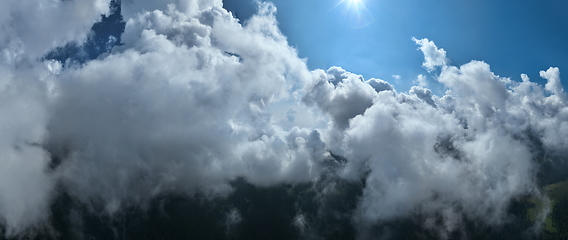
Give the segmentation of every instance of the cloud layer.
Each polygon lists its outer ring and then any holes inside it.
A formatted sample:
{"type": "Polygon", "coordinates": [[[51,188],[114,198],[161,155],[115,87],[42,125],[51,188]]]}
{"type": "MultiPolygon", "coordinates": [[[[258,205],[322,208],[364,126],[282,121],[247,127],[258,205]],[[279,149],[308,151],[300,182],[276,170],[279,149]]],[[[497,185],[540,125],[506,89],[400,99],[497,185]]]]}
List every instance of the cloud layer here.
{"type": "MultiPolygon", "coordinates": [[[[109,12],[108,1],[54,1],[36,6],[14,1],[2,2],[0,17],[0,60],[0,130],[0,220],[5,236],[24,236],[49,227],[49,205],[59,189],[64,189],[72,198],[89,206],[98,214],[112,215],[129,206],[144,206],[152,199],[162,194],[229,196],[233,190],[229,182],[241,178],[257,186],[316,182],[328,171],[333,171],[341,180],[366,182],[352,219],[364,239],[366,228],[375,224],[416,214],[425,216],[424,226],[437,229],[442,235],[457,230],[464,219],[475,219],[498,225],[507,221],[507,208],[512,200],[527,195],[538,195],[539,151],[562,151],[568,145],[568,109],[558,67],[539,72],[548,82],[544,87],[530,81],[526,75],[518,82],[494,74],[487,63],[476,60],[460,66],[451,66],[445,52],[428,39],[413,39],[425,56],[424,66],[429,72],[440,71],[434,78],[448,89],[444,95],[436,96],[427,88],[416,86],[405,92],[398,92],[388,82],[378,79],[364,79],[339,67],[310,70],[278,29],[275,8],[271,3],[259,3],[259,12],[244,24],[222,7],[222,1],[189,0],[159,1],[126,0],[121,4],[126,27],[121,39],[123,43],[102,56],[78,66],[41,58],[47,52],[70,41],[85,41],[92,24],[109,12]],[[329,170],[324,163],[339,155],[347,161],[340,167],[329,170]],[[324,124],[296,124],[300,116],[322,120],[324,124]],[[285,124],[279,120],[279,113],[287,119],[285,124]],[[543,148],[535,151],[535,141],[543,148]],[[442,225],[434,219],[442,217],[442,225]]],[[[226,221],[242,221],[238,211],[232,210],[226,221]]],[[[293,224],[304,226],[305,219],[299,214],[293,224]]]]}

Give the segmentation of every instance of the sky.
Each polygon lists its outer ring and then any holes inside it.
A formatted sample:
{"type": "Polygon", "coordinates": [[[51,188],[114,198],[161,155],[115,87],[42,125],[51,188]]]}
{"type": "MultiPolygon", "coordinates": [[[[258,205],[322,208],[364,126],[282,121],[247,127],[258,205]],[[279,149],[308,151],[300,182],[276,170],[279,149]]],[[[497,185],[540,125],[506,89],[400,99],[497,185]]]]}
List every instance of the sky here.
{"type": "MultiPolygon", "coordinates": [[[[568,33],[563,30],[568,28],[568,2],[560,0],[535,1],[531,0],[511,1],[470,0],[458,1],[447,0],[427,1],[405,0],[365,0],[358,4],[353,4],[348,1],[321,0],[317,1],[285,0],[274,0],[278,13],[279,26],[291,45],[298,49],[300,57],[308,59],[308,67],[313,68],[327,68],[331,66],[340,66],[349,71],[362,75],[366,78],[378,78],[392,82],[398,89],[407,91],[418,74],[426,74],[432,82],[432,76],[419,67],[422,57],[411,38],[427,38],[434,41],[448,52],[448,57],[453,64],[460,65],[473,60],[481,60],[489,63],[496,74],[502,77],[509,77],[517,81],[521,81],[520,75],[524,73],[531,77],[538,77],[538,72],[552,66],[568,69],[567,52],[568,33]],[[400,81],[393,81],[392,75],[401,75],[400,81]],[[359,22],[355,17],[358,13],[361,17],[359,22]]],[[[225,6],[244,22],[254,12],[255,6],[252,0],[224,0],[225,6]]]]}
{"type": "MultiPolygon", "coordinates": [[[[51,1],[41,4],[16,0],[0,1],[0,217],[0,238],[132,239],[144,225],[159,234],[192,221],[194,233],[211,232],[218,239],[264,239],[268,238],[325,239],[338,235],[351,239],[390,239],[423,237],[433,239],[509,236],[532,239],[543,233],[543,224],[555,206],[544,186],[565,180],[568,167],[568,95],[563,86],[565,27],[562,2],[519,3],[515,6],[493,6],[493,2],[442,1],[431,3],[405,1],[345,2],[320,1],[230,2],[219,0],[93,0],[51,1]],[[528,199],[542,199],[533,219],[527,219],[528,199]]],[[[190,236],[178,231],[171,236],[190,236]]]]}

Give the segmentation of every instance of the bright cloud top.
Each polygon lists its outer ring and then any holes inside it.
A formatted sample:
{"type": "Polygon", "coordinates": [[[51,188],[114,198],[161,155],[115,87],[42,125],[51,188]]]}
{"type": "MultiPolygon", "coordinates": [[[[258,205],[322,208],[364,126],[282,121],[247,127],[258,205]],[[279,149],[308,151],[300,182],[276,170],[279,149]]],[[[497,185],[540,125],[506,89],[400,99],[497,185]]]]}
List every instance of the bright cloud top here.
{"type": "Polygon", "coordinates": [[[103,14],[108,14],[108,1],[65,1],[38,8],[12,1],[2,3],[0,24],[6,31],[1,32],[0,121],[0,222],[7,236],[21,236],[49,225],[49,202],[62,188],[74,199],[93,206],[102,214],[115,214],[126,206],[142,206],[155,196],[166,193],[189,195],[227,196],[232,191],[228,181],[241,177],[258,186],[316,181],[323,172],[325,160],[337,155],[347,159],[346,164],[335,171],[343,180],[367,182],[353,220],[363,227],[417,213],[428,215],[427,227],[441,212],[443,221],[440,233],[455,231],[462,219],[481,219],[493,225],[506,221],[506,209],[512,199],[528,194],[539,194],[535,178],[538,170],[533,142],[538,140],[546,151],[561,151],[568,146],[568,107],[558,67],[539,72],[548,82],[544,87],[530,81],[526,75],[518,82],[495,75],[486,62],[473,61],[460,66],[451,66],[444,50],[427,39],[413,39],[424,54],[424,67],[429,71],[441,68],[435,79],[448,89],[445,95],[437,96],[423,86],[412,87],[409,92],[398,92],[388,82],[378,79],[364,79],[339,67],[310,70],[278,29],[274,5],[260,2],[259,12],[243,25],[223,8],[220,0],[199,1],[195,0],[149,1],[135,0],[122,3],[126,27],[122,37],[123,44],[100,58],[75,66],[40,58],[48,51],[69,41],[84,41],[90,26],[103,14]],[[326,121],[323,126],[285,126],[272,115],[278,107],[291,114],[290,123],[296,116],[303,115],[326,121]],[[60,12],[80,11],[73,21],[60,21],[60,12]],[[42,20],[42,26],[34,25],[27,15],[42,20]],[[39,28],[48,33],[40,38],[32,36],[39,28]],[[297,111],[299,105],[308,110],[297,111]]]}

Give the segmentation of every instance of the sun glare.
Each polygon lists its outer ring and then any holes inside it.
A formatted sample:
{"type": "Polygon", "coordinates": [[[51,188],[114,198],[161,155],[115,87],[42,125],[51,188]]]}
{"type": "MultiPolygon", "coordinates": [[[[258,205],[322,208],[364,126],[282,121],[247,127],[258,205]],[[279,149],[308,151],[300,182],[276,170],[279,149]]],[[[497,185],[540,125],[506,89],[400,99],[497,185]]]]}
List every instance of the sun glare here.
{"type": "Polygon", "coordinates": [[[358,6],[363,4],[363,0],[348,0],[349,4],[354,5],[354,7],[358,7],[358,6]]]}
{"type": "Polygon", "coordinates": [[[374,20],[373,16],[367,8],[364,0],[340,0],[337,5],[334,6],[334,8],[340,5],[343,5],[349,19],[352,25],[357,28],[364,27],[370,25],[374,20]]]}

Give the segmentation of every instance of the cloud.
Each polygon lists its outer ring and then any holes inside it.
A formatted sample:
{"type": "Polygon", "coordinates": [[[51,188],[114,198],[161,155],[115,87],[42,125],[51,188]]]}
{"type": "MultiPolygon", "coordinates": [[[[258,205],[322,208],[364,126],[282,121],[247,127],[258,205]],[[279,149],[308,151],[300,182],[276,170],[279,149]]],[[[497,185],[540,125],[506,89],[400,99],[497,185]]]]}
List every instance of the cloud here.
{"type": "Polygon", "coordinates": [[[413,81],[414,84],[418,84],[418,86],[423,87],[428,87],[429,83],[428,85],[427,77],[425,75],[421,74],[419,75],[418,75],[415,81],[413,81]]]}
{"type": "MultiPolygon", "coordinates": [[[[349,125],[349,120],[358,115],[363,113],[366,109],[372,105],[376,92],[371,85],[364,82],[361,76],[350,73],[338,67],[333,67],[324,72],[321,70],[317,70],[312,73],[312,82],[307,85],[305,91],[306,93],[302,101],[309,105],[315,105],[322,111],[330,115],[334,124],[340,128],[345,128],[349,125]]],[[[374,87],[380,87],[389,88],[384,82],[373,80],[374,87]]]]}
{"type": "Polygon", "coordinates": [[[0,34],[0,47],[6,55],[8,52],[12,58],[19,54],[23,54],[33,58],[39,58],[49,50],[55,47],[60,46],[68,42],[75,41],[80,42],[85,41],[92,25],[101,19],[101,14],[109,14],[109,0],[97,0],[93,1],[89,0],[67,1],[49,1],[41,4],[12,0],[2,1],[0,8],[0,27],[2,30],[0,34]]]}
{"type": "Polygon", "coordinates": [[[545,86],[545,89],[550,92],[554,94],[559,95],[564,91],[564,89],[560,81],[560,76],[559,78],[560,73],[558,68],[552,67],[545,71],[540,71],[540,76],[543,78],[547,79],[548,81],[545,86]]]}
{"type": "MultiPolygon", "coordinates": [[[[428,39],[413,39],[425,56],[423,65],[429,72],[441,67],[435,79],[447,89],[444,96],[436,96],[421,81],[407,92],[398,92],[386,80],[368,79],[338,67],[310,70],[278,29],[275,6],[269,3],[259,3],[259,11],[243,25],[223,8],[221,0],[125,1],[121,3],[126,26],[122,37],[123,45],[117,46],[104,55],[78,66],[69,67],[55,60],[40,60],[43,54],[70,41],[84,41],[93,23],[108,12],[108,1],[63,1],[41,8],[13,1],[3,3],[0,25],[8,31],[1,32],[0,95],[0,126],[3,134],[0,141],[0,208],[0,222],[7,237],[24,236],[49,227],[50,203],[61,190],[75,201],[90,207],[95,214],[113,216],[130,207],[146,206],[152,199],[169,194],[192,196],[199,194],[210,198],[229,196],[234,190],[231,181],[241,179],[260,187],[325,182],[329,187],[313,189],[325,197],[337,181],[364,182],[352,219],[360,232],[387,221],[418,215],[424,216],[423,226],[440,229],[441,235],[457,231],[464,220],[478,220],[491,225],[505,224],[509,202],[524,195],[540,195],[536,178],[539,168],[534,140],[542,144],[542,151],[564,149],[568,144],[568,110],[558,68],[551,68],[539,74],[549,82],[543,87],[531,81],[524,74],[520,83],[495,75],[486,62],[473,61],[460,66],[451,66],[445,52],[428,39]],[[302,118],[325,119],[328,125],[292,126],[299,114],[302,118]],[[273,115],[272,108],[285,108],[286,126],[273,115]],[[58,26],[62,13],[78,12],[71,22],[58,26]],[[40,17],[46,21],[36,26],[29,23],[40,17]],[[48,32],[44,37],[36,37],[40,28],[48,32]],[[338,179],[324,181],[330,174],[338,179]]],[[[246,222],[245,212],[231,207],[224,221],[229,232],[246,222]]],[[[295,226],[306,231],[310,218],[301,212],[293,212],[295,226]]]]}
{"type": "Polygon", "coordinates": [[[415,95],[422,100],[430,105],[434,107],[436,107],[436,103],[435,105],[433,98],[432,100],[432,93],[430,89],[425,88],[418,86],[412,86],[410,91],[409,92],[410,94],[414,94],[415,95]]]}
{"type": "Polygon", "coordinates": [[[406,216],[419,209],[431,215],[448,208],[462,209],[467,216],[485,219],[489,222],[500,222],[509,198],[535,190],[535,186],[527,176],[532,176],[533,166],[530,154],[525,146],[493,129],[480,133],[462,127],[458,119],[450,114],[445,114],[428,104],[409,102],[390,92],[380,93],[376,103],[362,115],[356,117],[347,131],[343,146],[346,157],[353,160],[343,174],[347,177],[358,177],[364,172],[368,172],[367,183],[360,205],[360,217],[365,221],[381,221],[406,216]],[[445,138],[452,139],[448,142],[440,142],[445,138]],[[496,147],[497,143],[507,148],[496,147]],[[452,155],[455,150],[460,154],[452,155]]]}
{"type": "Polygon", "coordinates": [[[46,134],[45,124],[49,116],[45,104],[47,97],[43,90],[45,86],[44,82],[33,80],[49,73],[26,69],[22,71],[1,65],[0,68],[3,74],[0,78],[0,110],[3,116],[0,120],[0,130],[2,134],[0,141],[0,197],[0,224],[6,226],[5,235],[11,236],[40,224],[49,217],[47,209],[51,191],[54,187],[53,177],[47,172],[47,164],[50,157],[41,145],[46,134]]]}
{"type": "Polygon", "coordinates": [[[269,185],[281,182],[308,181],[316,171],[312,162],[322,158],[323,149],[314,149],[320,139],[309,130],[297,129],[287,132],[273,124],[267,108],[273,102],[289,97],[287,90],[293,88],[296,83],[285,79],[309,74],[303,62],[275,28],[274,7],[266,3],[260,13],[242,27],[226,10],[216,6],[206,7],[191,17],[173,7],[164,12],[160,10],[142,13],[127,21],[124,37],[125,44],[104,59],[91,61],[78,69],[70,69],[60,74],[55,90],[58,96],[53,105],[54,115],[48,127],[50,133],[48,141],[51,151],[65,159],[57,169],[59,175],[74,196],[87,202],[91,199],[100,199],[110,213],[114,212],[116,203],[141,203],[164,191],[192,194],[198,190],[217,195],[223,195],[229,192],[228,181],[240,177],[258,185],[269,185]]]}
{"type": "Polygon", "coordinates": [[[391,84],[384,80],[371,78],[372,79],[367,80],[366,82],[378,92],[385,91],[390,91],[394,90],[394,88],[391,84]]]}
{"type": "Polygon", "coordinates": [[[434,43],[426,38],[421,39],[417,39],[413,37],[412,40],[421,47],[418,48],[423,52],[424,56],[424,60],[423,65],[429,72],[433,71],[436,67],[440,67],[444,66],[450,62],[446,57],[446,51],[442,48],[439,49],[434,43]]]}
{"type": "Polygon", "coordinates": [[[549,104],[560,105],[556,107],[565,106],[568,97],[565,92],[560,80],[560,73],[559,69],[555,67],[552,67],[545,71],[540,71],[540,76],[548,81],[545,85],[545,90],[554,95],[548,98],[549,104]]]}
{"type": "Polygon", "coordinates": [[[221,0],[209,0],[205,1],[185,0],[168,0],[162,1],[140,0],[126,0],[122,2],[122,8],[123,10],[122,15],[127,19],[134,18],[137,14],[149,11],[155,10],[159,10],[164,11],[170,8],[174,7],[181,13],[185,16],[189,17],[193,17],[201,11],[212,7],[221,7],[223,3],[221,0]]]}
{"type": "Polygon", "coordinates": [[[295,121],[296,115],[298,112],[295,108],[291,108],[287,111],[286,116],[288,120],[288,121],[293,122],[295,121]]]}
{"type": "MultiPolygon", "coordinates": [[[[289,97],[289,92],[309,73],[304,63],[288,45],[276,26],[273,6],[264,3],[260,13],[243,26],[218,4],[198,4],[193,0],[180,5],[200,6],[199,11],[185,13],[172,4],[164,10],[143,11],[127,19],[123,45],[105,57],[88,62],[81,67],[60,69],[61,64],[34,62],[22,69],[12,64],[4,65],[2,114],[13,116],[2,120],[5,127],[2,144],[4,165],[1,186],[4,193],[0,199],[0,217],[8,235],[23,233],[30,226],[36,226],[49,216],[47,207],[56,181],[72,196],[85,203],[102,206],[105,213],[113,214],[126,205],[143,204],[153,197],[165,192],[191,195],[198,190],[208,194],[223,195],[230,191],[228,181],[241,176],[258,185],[269,185],[282,182],[308,181],[317,171],[312,162],[322,158],[324,152],[317,130],[294,129],[288,133],[273,125],[266,109],[272,102],[289,97]]],[[[81,21],[86,26],[92,25],[91,19],[81,21]]],[[[8,45],[3,51],[16,51],[8,45]]],[[[7,36],[17,40],[19,35],[7,36]]],[[[100,16],[95,10],[93,15],[100,16]]]]}
{"type": "Polygon", "coordinates": [[[470,106],[464,107],[468,110],[475,109],[482,115],[479,117],[488,117],[494,114],[498,114],[502,113],[506,110],[506,106],[509,95],[505,84],[508,79],[500,78],[492,73],[488,64],[477,61],[472,61],[459,67],[450,66],[443,70],[438,78],[438,81],[449,87],[456,94],[465,99],[469,99],[469,103],[463,103],[470,106]]]}

